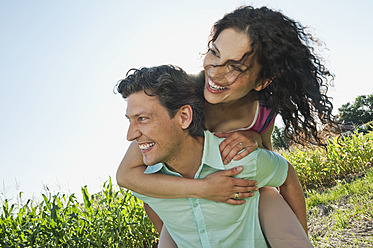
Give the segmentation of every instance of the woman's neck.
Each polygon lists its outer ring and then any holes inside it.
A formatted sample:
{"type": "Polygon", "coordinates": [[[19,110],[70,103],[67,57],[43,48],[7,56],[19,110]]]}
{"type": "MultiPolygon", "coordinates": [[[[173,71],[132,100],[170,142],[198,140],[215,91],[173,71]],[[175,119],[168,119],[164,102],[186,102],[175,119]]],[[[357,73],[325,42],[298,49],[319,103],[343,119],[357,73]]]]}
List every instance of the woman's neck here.
{"type": "Polygon", "coordinates": [[[248,127],[253,121],[255,117],[257,106],[257,101],[253,100],[253,97],[249,95],[234,102],[215,104],[206,103],[206,128],[213,132],[226,132],[241,128],[248,127]]]}

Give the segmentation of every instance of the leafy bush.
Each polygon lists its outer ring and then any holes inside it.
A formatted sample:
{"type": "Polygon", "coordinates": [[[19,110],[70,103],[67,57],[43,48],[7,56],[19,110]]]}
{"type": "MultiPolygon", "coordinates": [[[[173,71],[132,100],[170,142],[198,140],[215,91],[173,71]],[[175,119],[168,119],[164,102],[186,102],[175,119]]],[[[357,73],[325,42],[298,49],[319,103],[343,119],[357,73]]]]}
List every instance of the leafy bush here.
{"type": "Polygon", "coordinates": [[[309,189],[318,188],[324,185],[333,184],[335,180],[343,178],[351,174],[356,174],[363,171],[372,166],[373,160],[373,131],[365,134],[355,132],[354,134],[348,137],[341,136],[333,138],[330,140],[326,150],[321,148],[317,148],[305,150],[296,148],[294,151],[282,154],[295,168],[301,183],[305,189],[309,189]]]}
{"type": "MultiPolygon", "coordinates": [[[[49,193],[43,194],[43,201],[37,204],[29,199],[24,205],[10,205],[6,199],[3,205],[0,216],[0,247],[144,247],[157,247],[158,235],[154,227],[146,215],[141,201],[134,197],[130,192],[113,186],[110,178],[109,182],[104,183],[102,191],[96,194],[90,195],[86,187],[82,187],[82,192],[84,203],[79,203],[74,195],[57,194],[53,196],[49,193]]],[[[295,151],[282,154],[294,165],[304,189],[308,190],[329,184],[340,178],[361,172],[372,166],[373,158],[373,133],[369,132],[365,135],[356,133],[350,137],[336,138],[331,139],[326,151],[320,148],[305,150],[296,149],[295,151]]]]}
{"type": "Polygon", "coordinates": [[[56,194],[58,195],[43,194],[43,201],[36,205],[30,200],[18,209],[14,203],[10,206],[7,200],[4,202],[0,220],[0,247],[121,247],[156,247],[157,243],[157,233],[150,221],[147,217],[141,205],[141,201],[136,198],[129,192],[122,189],[114,190],[111,180],[103,185],[103,189],[99,194],[89,195],[86,187],[82,188],[84,204],[80,204],[77,200],[74,194],[69,196],[56,194]]]}
{"type": "Polygon", "coordinates": [[[271,137],[273,147],[275,150],[284,149],[289,149],[289,147],[291,140],[285,136],[284,132],[284,128],[279,128],[276,126],[274,126],[274,129],[272,134],[271,137]]]}

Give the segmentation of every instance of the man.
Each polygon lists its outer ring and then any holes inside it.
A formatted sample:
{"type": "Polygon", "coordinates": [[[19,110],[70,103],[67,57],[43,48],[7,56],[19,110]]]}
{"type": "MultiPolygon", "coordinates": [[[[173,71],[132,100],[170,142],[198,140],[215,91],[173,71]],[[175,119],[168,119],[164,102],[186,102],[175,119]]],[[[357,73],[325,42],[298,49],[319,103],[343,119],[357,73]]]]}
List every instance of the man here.
{"type": "MultiPolygon", "coordinates": [[[[136,70],[119,83],[117,89],[127,101],[127,108],[126,115],[130,122],[127,139],[131,141],[135,140],[141,150],[144,163],[149,166],[144,173],[160,173],[189,178],[203,178],[215,172],[239,166],[244,167],[239,177],[258,181],[258,187],[267,186],[279,186],[288,190],[294,187],[299,187],[299,182],[292,166],[281,156],[267,150],[259,148],[251,154],[240,160],[224,165],[220,156],[219,145],[222,140],[218,138],[204,128],[204,112],[203,85],[198,84],[181,69],[171,66],[166,65],[136,70]]],[[[178,247],[268,247],[260,227],[258,216],[259,191],[254,196],[247,199],[244,205],[234,205],[193,198],[161,199],[149,197],[135,193],[133,194],[149,205],[161,219],[168,232],[178,247]]]]}

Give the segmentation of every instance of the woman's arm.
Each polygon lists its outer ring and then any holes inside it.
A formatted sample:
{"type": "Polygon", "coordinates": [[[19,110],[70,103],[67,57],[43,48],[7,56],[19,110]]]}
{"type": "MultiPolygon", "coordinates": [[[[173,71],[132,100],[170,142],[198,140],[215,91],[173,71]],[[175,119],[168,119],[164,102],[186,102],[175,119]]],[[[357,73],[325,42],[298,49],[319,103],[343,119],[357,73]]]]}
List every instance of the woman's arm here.
{"type": "Polygon", "coordinates": [[[119,186],[129,189],[144,195],[159,198],[203,198],[219,202],[223,202],[234,205],[239,205],[245,203],[245,200],[236,200],[232,199],[236,193],[240,193],[240,199],[247,198],[253,196],[252,191],[257,190],[256,181],[234,178],[231,176],[238,174],[242,171],[242,167],[236,167],[229,170],[214,173],[203,179],[189,179],[167,175],[159,173],[153,174],[144,174],[146,167],[143,163],[141,151],[139,149],[136,142],[132,142],[117,171],[116,178],[119,186]]]}
{"type": "Polygon", "coordinates": [[[262,144],[263,148],[267,148],[265,149],[272,151],[273,149],[271,138],[273,130],[275,125],[274,122],[273,122],[271,126],[262,134],[261,133],[262,144]]]}

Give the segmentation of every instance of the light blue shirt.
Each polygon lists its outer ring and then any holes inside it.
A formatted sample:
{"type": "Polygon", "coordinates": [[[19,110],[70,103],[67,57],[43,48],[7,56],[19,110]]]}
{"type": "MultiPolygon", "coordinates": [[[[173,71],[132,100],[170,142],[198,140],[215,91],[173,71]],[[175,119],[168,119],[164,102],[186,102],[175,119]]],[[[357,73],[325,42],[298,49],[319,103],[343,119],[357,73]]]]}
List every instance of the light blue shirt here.
{"type": "MultiPolygon", "coordinates": [[[[267,247],[264,236],[261,230],[258,214],[259,192],[258,190],[253,197],[246,199],[246,203],[242,205],[231,205],[224,203],[216,202],[204,199],[189,198],[163,199],[149,197],[136,193],[134,195],[149,205],[158,215],[162,220],[168,231],[178,246],[179,247],[236,247],[267,247]]],[[[197,172],[194,178],[203,178],[215,172],[232,168],[240,165],[244,168],[242,172],[236,176],[237,178],[254,179],[258,181],[258,187],[267,186],[277,187],[283,184],[287,177],[288,163],[284,158],[277,154],[268,150],[259,148],[244,158],[238,161],[232,161],[228,164],[224,165],[220,156],[219,145],[224,139],[218,138],[208,131],[205,131],[204,148],[203,152],[202,163],[197,172]]],[[[170,175],[181,177],[181,175],[168,169],[163,162],[149,167],[145,171],[147,174],[159,172],[170,175]]]]}

